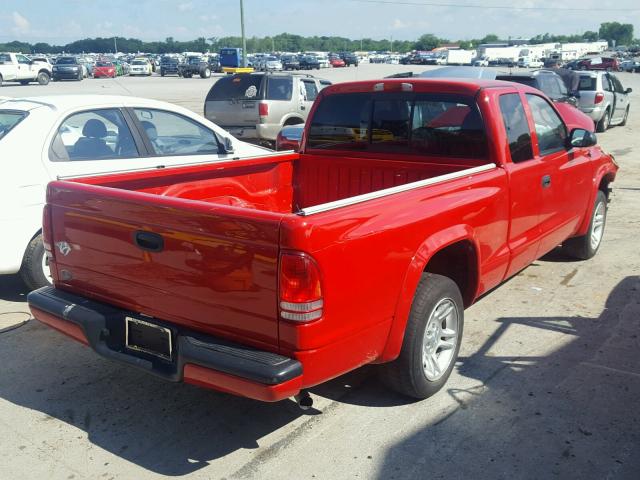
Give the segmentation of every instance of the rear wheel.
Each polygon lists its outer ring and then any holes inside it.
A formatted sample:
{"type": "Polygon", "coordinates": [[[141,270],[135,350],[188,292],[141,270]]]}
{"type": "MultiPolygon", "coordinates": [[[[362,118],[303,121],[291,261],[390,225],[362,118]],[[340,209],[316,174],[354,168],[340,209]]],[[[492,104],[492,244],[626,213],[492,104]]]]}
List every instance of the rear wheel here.
{"type": "Polygon", "coordinates": [[[37,82],[41,85],[46,85],[49,83],[50,79],[50,77],[48,73],[44,72],[40,72],[37,77],[37,82]]]}
{"type": "Polygon", "coordinates": [[[604,114],[602,118],[597,122],[596,126],[596,130],[598,133],[602,133],[606,131],[610,125],[610,113],[609,109],[606,109],[604,114]]]}
{"type": "Polygon", "coordinates": [[[583,260],[592,258],[597,252],[602,242],[606,222],[607,204],[607,200],[603,191],[599,190],[597,194],[587,234],[583,236],[569,239],[564,242],[562,248],[563,252],[572,257],[583,260]]]}
{"type": "Polygon", "coordinates": [[[205,68],[201,74],[201,78],[210,78],[211,74],[211,70],[209,68],[205,68]]]}
{"type": "Polygon", "coordinates": [[[416,290],[400,354],[396,360],[381,367],[381,377],[384,383],[393,389],[403,394],[414,398],[423,399],[435,394],[444,386],[452,371],[459,351],[464,325],[464,310],[462,298],[458,287],[450,278],[440,275],[424,273],[416,290]]]}
{"type": "Polygon", "coordinates": [[[51,276],[47,259],[45,253],[41,233],[30,242],[25,253],[20,271],[20,275],[26,286],[32,290],[40,288],[44,286],[51,285],[51,276]]]}

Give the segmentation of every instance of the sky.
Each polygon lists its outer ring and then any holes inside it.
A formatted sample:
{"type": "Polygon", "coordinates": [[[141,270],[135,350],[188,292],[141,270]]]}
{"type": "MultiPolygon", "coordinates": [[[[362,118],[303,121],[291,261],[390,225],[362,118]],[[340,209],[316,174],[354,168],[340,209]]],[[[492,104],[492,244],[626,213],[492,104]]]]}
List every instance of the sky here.
{"type": "MultiPolygon", "coordinates": [[[[244,0],[246,35],[261,37],[285,32],[307,36],[315,35],[342,36],[355,39],[366,37],[377,39],[414,40],[424,33],[431,33],[451,40],[480,38],[489,33],[494,33],[503,38],[513,37],[526,38],[540,33],[571,34],[592,30],[597,31],[601,22],[614,21],[633,24],[635,37],[640,37],[640,0],[566,0],[562,3],[555,0],[373,0],[244,0]],[[505,8],[514,5],[528,9],[524,10],[505,8]],[[568,10],[552,10],[561,7],[568,10]]],[[[180,40],[240,35],[239,0],[2,0],[0,10],[0,42],[14,40],[63,44],[82,38],[120,36],[151,40],[163,40],[168,37],[180,40]]]]}

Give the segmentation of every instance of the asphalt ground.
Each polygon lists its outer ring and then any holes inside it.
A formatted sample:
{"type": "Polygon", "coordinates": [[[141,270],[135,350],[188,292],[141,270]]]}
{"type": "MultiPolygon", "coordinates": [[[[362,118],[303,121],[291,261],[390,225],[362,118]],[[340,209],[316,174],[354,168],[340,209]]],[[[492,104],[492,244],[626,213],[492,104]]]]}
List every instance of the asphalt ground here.
{"type": "MultiPolygon", "coordinates": [[[[197,479],[244,478],[271,479],[414,478],[479,479],[640,479],[640,254],[640,129],[640,74],[619,74],[624,86],[633,88],[631,113],[627,127],[614,127],[597,137],[604,149],[614,154],[621,168],[613,189],[604,242],[595,259],[575,262],[553,251],[467,309],[463,343],[456,368],[444,389],[429,400],[414,402],[387,390],[377,380],[375,367],[362,368],[311,390],[315,407],[305,413],[291,400],[267,404],[180,384],[171,384],[98,357],[94,352],[29,318],[24,289],[15,275],[0,278],[0,479],[145,479],[182,476],[197,479]]],[[[175,102],[202,114],[203,99],[214,79],[157,77],[129,78],[1,87],[0,96],[24,96],[63,93],[132,94],[175,102]]],[[[379,77],[408,69],[397,65],[365,65],[313,72],[334,82],[379,77]]]]}

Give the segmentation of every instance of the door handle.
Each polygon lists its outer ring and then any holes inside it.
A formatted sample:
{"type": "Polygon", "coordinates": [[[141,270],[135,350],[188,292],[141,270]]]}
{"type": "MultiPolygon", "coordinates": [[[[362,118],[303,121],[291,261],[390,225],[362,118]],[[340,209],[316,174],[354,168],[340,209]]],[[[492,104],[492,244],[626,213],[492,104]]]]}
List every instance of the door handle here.
{"type": "Polygon", "coordinates": [[[549,175],[544,175],[542,178],[542,187],[544,188],[548,188],[551,184],[551,176],[549,175]]]}
{"type": "Polygon", "coordinates": [[[134,234],[134,242],[137,246],[143,250],[149,251],[158,252],[162,250],[164,246],[164,241],[162,236],[158,234],[152,232],[144,231],[136,231],[134,234]]]}

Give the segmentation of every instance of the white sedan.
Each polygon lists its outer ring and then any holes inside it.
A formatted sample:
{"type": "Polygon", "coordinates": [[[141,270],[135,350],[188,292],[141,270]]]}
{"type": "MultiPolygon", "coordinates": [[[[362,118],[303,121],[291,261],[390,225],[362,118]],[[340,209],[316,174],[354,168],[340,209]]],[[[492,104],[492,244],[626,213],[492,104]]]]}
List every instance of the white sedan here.
{"type": "Polygon", "coordinates": [[[143,75],[148,76],[152,75],[152,67],[148,60],[144,59],[134,59],[130,65],[129,76],[139,75],[143,75]]]}
{"type": "Polygon", "coordinates": [[[209,162],[221,162],[268,154],[269,150],[240,141],[210,121],[184,108],[164,102],[126,96],[69,95],[6,99],[0,99],[0,157],[4,166],[0,182],[0,230],[2,234],[0,253],[0,274],[20,273],[26,285],[32,289],[49,284],[49,274],[41,238],[41,220],[46,188],[49,181],[62,178],[102,174],[131,170],[160,168],[209,162]]]}

